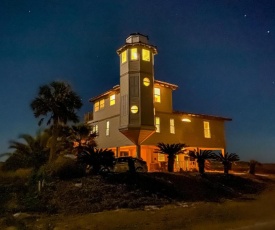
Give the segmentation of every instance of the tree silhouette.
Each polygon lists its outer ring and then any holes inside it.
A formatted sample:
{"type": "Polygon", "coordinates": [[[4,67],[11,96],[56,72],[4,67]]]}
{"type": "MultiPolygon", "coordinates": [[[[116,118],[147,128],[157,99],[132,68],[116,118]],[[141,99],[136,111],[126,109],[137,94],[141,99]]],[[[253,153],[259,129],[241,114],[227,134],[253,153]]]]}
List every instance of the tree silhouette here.
{"type": "Polygon", "coordinates": [[[183,153],[185,147],[187,147],[186,144],[181,143],[171,144],[166,144],[161,142],[157,144],[158,149],[155,149],[154,152],[155,153],[165,154],[168,155],[168,170],[169,172],[173,172],[174,170],[174,163],[176,155],[183,153]]]}
{"type": "Polygon", "coordinates": [[[57,139],[59,135],[59,127],[66,124],[70,121],[75,123],[79,121],[76,111],[80,109],[82,105],[81,99],[71,88],[71,86],[63,82],[55,81],[48,85],[44,85],[39,88],[38,96],[31,102],[31,107],[33,111],[36,118],[42,117],[37,124],[41,125],[45,118],[48,118],[47,125],[52,125],[52,137],[50,149],[50,154],[49,161],[55,160],[56,156],[56,151],[57,139]]]}
{"type": "Polygon", "coordinates": [[[231,169],[232,163],[233,162],[239,161],[240,159],[238,155],[234,153],[230,153],[230,155],[228,152],[223,155],[222,153],[215,154],[214,157],[217,161],[219,161],[223,164],[224,168],[224,173],[227,174],[228,174],[229,170],[231,169]]]}
{"type": "Polygon", "coordinates": [[[198,152],[194,150],[189,152],[189,156],[195,159],[197,159],[197,161],[199,169],[200,174],[204,174],[205,170],[204,171],[205,167],[205,160],[210,159],[214,159],[214,153],[212,151],[208,150],[203,150],[203,151],[201,150],[198,152]]]}

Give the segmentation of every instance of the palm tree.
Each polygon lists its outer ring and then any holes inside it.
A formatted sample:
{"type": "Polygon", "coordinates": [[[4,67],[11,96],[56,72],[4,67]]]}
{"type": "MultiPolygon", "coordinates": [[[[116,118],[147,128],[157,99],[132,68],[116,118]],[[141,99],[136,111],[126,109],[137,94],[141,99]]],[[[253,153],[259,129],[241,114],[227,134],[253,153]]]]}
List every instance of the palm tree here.
{"type": "Polygon", "coordinates": [[[158,149],[155,149],[154,152],[155,153],[165,154],[168,155],[168,170],[169,172],[173,172],[174,170],[174,163],[176,155],[183,153],[185,147],[187,147],[186,144],[181,143],[171,144],[165,144],[161,142],[157,144],[158,149]]]}
{"type": "Polygon", "coordinates": [[[114,164],[115,156],[114,158],[114,153],[112,150],[108,149],[99,149],[94,147],[90,147],[88,150],[88,146],[85,151],[79,152],[78,151],[77,158],[78,162],[84,165],[85,166],[90,166],[92,170],[93,173],[95,174],[99,173],[102,167],[107,168],[112,168],[114,164]]]}
{"type": "Polygon", "coordinates": [[[14,141],[15,140],[10,141],[10,145],[9,147],[10,149],[14,149],[14,151],[5,163],[5,168],[14,169],[32,167],[36,169],[37,169],[42,165],[48,160],[49,154],[48,142],[50,138],[50,136],[49,132],[45,131],[41,132],[40,130],[35,137],[32,136],[28,134],[22,134],[18,136],[25,141],[22,142],[14,141]]]}
{"type": "Polygon", "coordinates": [[[204,171],[205,167],[205,160],[209,159],[213,159],[214,157],[214,156],[213,152],[209,150],[205,150],[201,151],[201,149],[198,153],[196,150],[189,152],[189,156],[195,159],[197,159],[198,166],[199,168],[199,172],[200,174],[204,174],[205,170],[204,171]]]}
{"type": "Polygon", "coordinates": [[[49,161],[55,160],[56,156],[56,148],[57,140],[59,133],[59,129],[60,125],[65,125],[69,120],[75,123],[79,121],[76,111],[81,108],[82,104],[80,97],[73,91],[69,85],[63,82],[55,81],[48,85],[44,85],[39,88],[38,96],[31,102],[31,107],[33,111],[36,118],[41,117],[38,124],[41,125],[46,117],[48,118],[47,125],[52,125],[52,137],[50,149],[50,154],[49,161]]]}
{"type": "Polygon", "coordinates": [[[69,140],[74,143],[75,148],[73,149],[76,150],[76,153],[81,152],[83,149],[88,148],[87,150],[91,147],[97,147],[97,143],[95,141],[96,133],[93,133],[92,130],[91,125],[81,123],[77,125],[73,125],[70,129],[70,133],[69,140]]]}
{"type": "Polygon", "coordinates": [[[215,154],[214,156],[215,160],[219,161],[223,164],[224,168],[224,173],[227,174],[228,174],[229,170],[231,169],[232,163],[233,162],[239,161],[240,159],[238,155],[234,153],[230,153],[230,155],[228,152],[223,155],[222,153],[215,154]]]}

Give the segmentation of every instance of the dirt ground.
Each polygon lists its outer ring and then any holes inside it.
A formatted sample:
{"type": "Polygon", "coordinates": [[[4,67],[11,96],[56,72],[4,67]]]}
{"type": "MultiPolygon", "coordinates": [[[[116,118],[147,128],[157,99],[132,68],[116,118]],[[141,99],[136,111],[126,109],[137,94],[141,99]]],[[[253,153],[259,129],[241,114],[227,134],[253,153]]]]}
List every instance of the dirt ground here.
{"type": "MultiPolygon", "coordinates": [[[[232,190],[239,194],[241,192],[247,192],[245,196],[228,197],[227,193],[217,199],[210,199],[212,190],[213,196],[217,196],[217,192],[222,192],[221,188],[209,187],[208,181],[211,185],[213,179],[210,175],[204,188],[208,188],[207,192],[211,194],[206,195],[207,199],[201,199],[201,195],[206,193],[197,192],[199,198],[194,200],[195,196],[191,199],[183,199],[175,192],[173,202],[160,206],[153,204],[144,205],[139,207],[126,209],[120,208],[113,210],[94,213],[59,212],[51,215],[32,213],[17,213],[17,215],[2,217],[1,222],[0,229],[37,229],[54,230],[65,229],[72,230],[76,229],[80,230],[89,229],[131,229],[195,229],[209,229],[213,230],[218,229],[270,229],[275,230],[275,186],[273,177],[259,176],[253,177],[249,176],[249,180],[244,180],[247,176],[243,175],[240,177],[234,178],[233,182],[229,180],[225,185],[223,179],[220,179],[215,176],[215,185],[226,186],[225,191],[232,195],[232,190]],[[256,190],[252,191],[255,186],[259,186],[262,182],[266,185],[264,190],[256,190]],[[240,183],[245,181],[247,185],[240,186],[240,183]],[[234,181],[239,183],[234,185],[234,181]],[[240,187],[238,191],[237,185],[240,187]]],[[[190,184],[190,188],[185,190],[187,194],[193,193],[197,189],[202,189],[201,185],[190,184]]],[[[177,182],[179,178],[167,175],[155,174],[166,180],[169,176],[169,181],[173,184],[173,177],[177,182]]],[[[133,193],[132,200],[141,193],[133,193]]],[[[185,186],[188,186],[187,180],[185,177],[185,186]]],[[[199,183],[205,183],[205,179],[199,183]]],[[[173,191],[168,189],[166,192],[173,191]]],[[[68,208],[71,206],[63,206],[68,208]]],[[[126,192],[121,190],[120,192],[126,192]]]]}

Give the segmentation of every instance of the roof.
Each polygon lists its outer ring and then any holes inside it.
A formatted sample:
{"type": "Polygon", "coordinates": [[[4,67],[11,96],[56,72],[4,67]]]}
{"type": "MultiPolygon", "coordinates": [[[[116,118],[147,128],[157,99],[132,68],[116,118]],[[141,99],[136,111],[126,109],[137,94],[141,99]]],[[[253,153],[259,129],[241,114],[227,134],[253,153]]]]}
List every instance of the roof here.
{"type": "Polygon", "coordinates": [[[154,80],[154,83],[165,87],[169,87],[173,90],[175,90],[179,87],[177,85],[173,84],[158,80],[154,80]]]}
{"type": "Polygon", "coordinates": [[[196,117],[208,119],[223,120],[228,121],[232,121],[232,118],[217,116],[202,114],[191,113],[187,112],[179,111],[173,111],[174,114],[179,114],[180,116],[180,114],[184,116],[185,114],[185,116],[196,117]]]}
{"type": "Polygon", "coordinates": [[[147,48],[152,49],[154,54],[155,54],[159,53],[157,51],[157,47],[149,44],[147,44],[140,42],[137,42],[133,43],[126,43],[121,47],[118,49],[117,48],[117,53],[118,55],[122,52],[128,47],[139,45],[139,46],[143,46],[147,48]]]}
{"type": "MultiPolygon", "coordinates": [[[[119,92],[120,88],[120,87],[121,86],[117,85],[115,86],[111,89],[105,92],[90,99],[89,102],[93,102],[97,100],[98,100],[98,99],[111,94],[117,92],[119,92]]],[[[171,90],[175,90],[179,87],[177,85],[173,84],[158,80],[154,80],[154,84],[155,84],[165,87],[173,89],[171,90]]]]}
{"type": "Polygon", "coordinates": [[[105,92],[90,99],[89,98],[89,102],[93,102],[97,100],[98,99],[111,94],[117,92],[119,92],[120,88],[120,87],[121,86],[117,85],[115,86],[111,89],[105,92]]]}

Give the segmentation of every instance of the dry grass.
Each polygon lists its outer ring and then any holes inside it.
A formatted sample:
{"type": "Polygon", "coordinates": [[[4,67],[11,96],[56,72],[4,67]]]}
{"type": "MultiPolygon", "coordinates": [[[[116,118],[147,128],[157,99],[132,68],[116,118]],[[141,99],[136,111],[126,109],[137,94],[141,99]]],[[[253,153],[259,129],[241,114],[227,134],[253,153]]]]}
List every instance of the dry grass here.
{"type": "Polygon", "coordinates": [[[239,176],[231,175],[227,176],[217,173],[207,174],[204,178],[195,173],[174,174],[170,173],[148,173],[132,175],[128,173],[110,175],[106,177],[95,176],[84,178],[80,181],[76,179],[67,181],[53,181],[48,184],[39,196],[41,200],[39,204],[49,208],[48,211],[56,211],[51,215],[38,213],[16,218],[7,213],[0,223],[0,227],[16,226],[20,229],[120,229],[227,229],[251,224],[261,221],[268,221],[274,218],[275,197],[274,182],[272,178],[251,175],[239,176]],[[152,205],[156,205],[158,209],[146,210],[152,205]],[[82,181],[82,187],[74,186],[82,181]]]}
{"type": "MultiPolygon", "coordinates": [[[[271,187],[253,201],[229,200],[223,203],[203,202],[188,202],[184,204],[187,207],[182,207],[174,205],[166,206],[157,210],[143,211],[145,210],[127,210],[107,211],[98,213],[88,214],[61,215],[55,216],[38,218],[34,225],[32,224],[30,229],[60,229],[77,230],[92,229],[112,229],[116,230],[123,229],[151,229],[180,229],[205,230],[209,229],[213,230],[228,229],[237,229],[244,226],[249,226],[274,220],[275,194],[274,187],[271,187]]],[[[269,228],[256,228],[259,229],[274,229],[274,224],[269,228]]],[[[253,229],[249,227],[248,229],[253,229]]]]}

